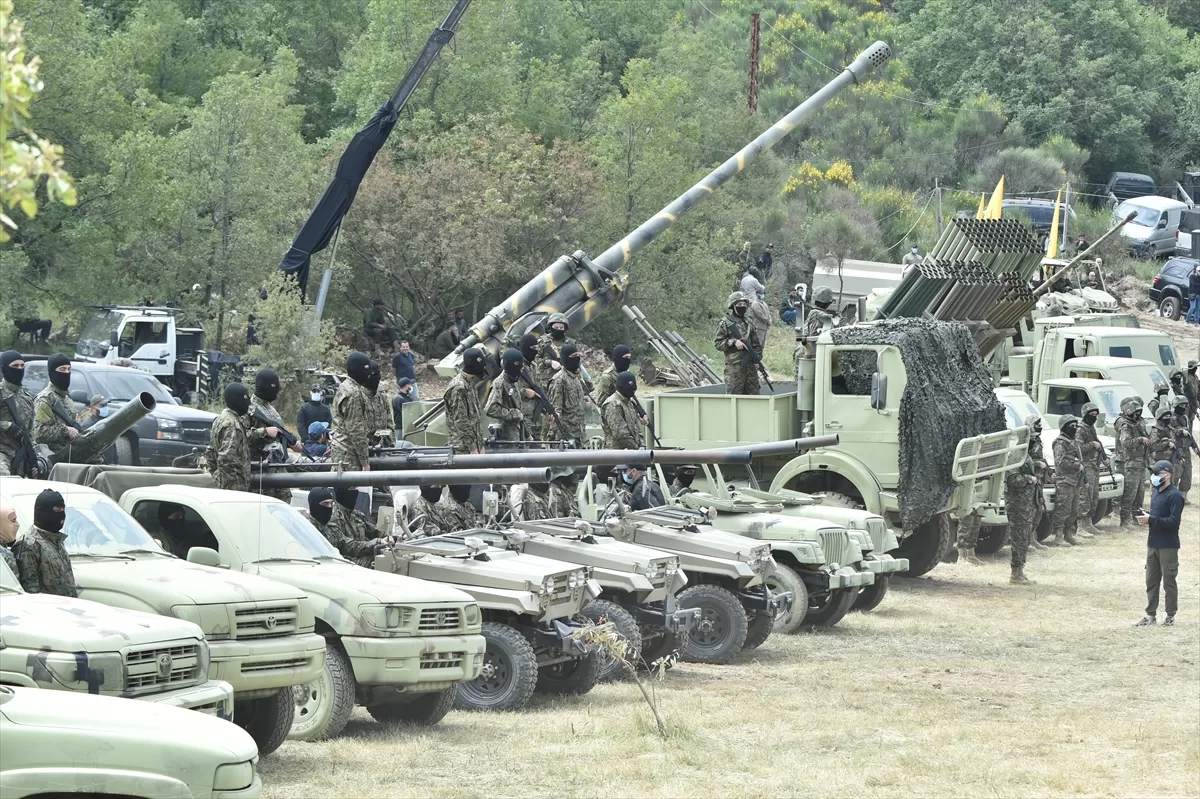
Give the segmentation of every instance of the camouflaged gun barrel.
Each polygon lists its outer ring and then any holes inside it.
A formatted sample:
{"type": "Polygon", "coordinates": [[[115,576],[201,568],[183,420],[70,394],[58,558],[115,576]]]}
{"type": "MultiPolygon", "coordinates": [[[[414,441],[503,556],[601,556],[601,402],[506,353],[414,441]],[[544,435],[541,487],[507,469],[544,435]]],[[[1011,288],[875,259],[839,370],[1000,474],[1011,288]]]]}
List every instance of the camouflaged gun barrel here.
{"type": "Polygon", "coordinates": [[[462,351],[471,346],[481,346],[497,359],[505,345],[505,333],[523,316],[532,312],[566,314],[574,331],[583,327],[602,311],[619,301],[627,285],[627,278],[618,271],[636,254],[676,222],[680,216],[741,172],[760,155],[790,133],[843,89],[860,81],[891,57],[891,49],[885,42],[877,41],[866,49],[835,78],[652,217],[590,262],[582,252],[560,258],[475,323],[453,353],[437,364],[439,373],[450,375],[459,365],[462,351]]]}
{"type": "Polygon", "coordinates": [[[46,458],[46,465],[51,467],[59,463],[84,463],[97,457],[142,418],[154,410],[158,402],[149,392],[141,392],[121,407],[115,414],[100,421],[85,431],[67,446],[46,458]]]}
{"type": "Polygon", "coordinates": [[[812,449],[836,446],[840,440],[838,434],[827,435],[748,445],[739,446],[728,450],[715,449],[708,452],[737,451],[749,452],[754,459],[776,456],[785,456],[812,449]]]}
{"type": "Polygon", "coordinates": [[[499,469],[419,469],[388,471],[346,471],[261,473],[252,478],[253,488],[302,488],[373,487],[439,485],[545,483],[551,479],[551,470],[547,468],[503,468],[499,469]]]}
{"type": "Polygon", "coordinates": [[[1065,275],[1080,262],[1086,258],[1103,242],[1135,218],[1136,213],[1132,212],[1130,214],[1100,237],[1085,250],[1077,255],[1069,262],[1044,281],[1033,294],[1034,299],[1048,292],[1053,283],[1065,275]]]}
{"type": "Polygon", "coordinates": [[[369,462],[372,469],[408,469],[431,468],[462,469],[609,466],[623,464],[647,464],[712,463],[732,465],[749,464],[753,458],[746,447],[724,449],[694,450],[532,450],[474,455],[468,454],[449,457],[441,455],[384,456],[371,458],[369,462]]]}

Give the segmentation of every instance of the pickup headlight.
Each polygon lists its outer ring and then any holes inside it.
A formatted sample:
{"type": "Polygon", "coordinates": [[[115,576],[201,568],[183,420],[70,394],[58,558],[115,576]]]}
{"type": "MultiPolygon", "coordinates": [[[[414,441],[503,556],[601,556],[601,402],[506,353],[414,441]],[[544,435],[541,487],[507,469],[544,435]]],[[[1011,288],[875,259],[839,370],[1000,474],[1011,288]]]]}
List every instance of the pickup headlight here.
{"type": "Polygon", "coordinates": [[[767,547],[757,548],[752,550],[748,553],[747,560],[748,565],[756,571],[762,570],[771,559],[770,549],[768,545],[767,547]]]}
{"type": "Polygon", "coordinates": [[[549,576],[544,579],[539,593],[544,596],[549,596],[553,594],[555,589],[555,580],[554,576],[549,576]]]}
{"type": "Polygon", "coordinates": [[[164,419],[157,419],[158,429],[157,438],[161,440],[182,440],[181,424],[176,420],[164,419]]]}
{"type": "Polygon", "coordinates": [[[475,604],[467,604],[464,610],[464,617],[465,625],[469,627],[473,627],[480,624],[481,620],[479,605],[475,604]]]}
{"type": "Polygon", "coordinates": [[[215,773],[213,791],[237,791],[250,787],[254,781],[255,773],[254,761],[245,761],[237,764],[225,764],[218,766],[215,773]]]}
{"type": "Polygon", "coordinates": [[[399,630],[412,620],[413,609],[408,607],[395,605],[362,605],[359,609],[365,621],[372,627],[380,630],[393,631],[399,630]]]}

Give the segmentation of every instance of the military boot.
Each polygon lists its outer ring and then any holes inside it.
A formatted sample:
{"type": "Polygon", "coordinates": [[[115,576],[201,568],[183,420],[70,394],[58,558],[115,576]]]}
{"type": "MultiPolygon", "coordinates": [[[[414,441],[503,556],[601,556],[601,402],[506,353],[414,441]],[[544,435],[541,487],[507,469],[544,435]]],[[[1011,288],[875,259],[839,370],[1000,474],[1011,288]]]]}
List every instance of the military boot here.
{"type": "Polygon", "coordinates": [[[960,556],[963,561],[971,565],[978,566],[983,566],[984,562],[976,556],[974,547],[970,548],[964,548],[960,549],[960,556]]]}
{"type": "Polygon", "coordinates": [[[1090,519],[1087,523],[1079,525],[1075,530],[1074,535],[1079,538],[1087,539],[1095,537],[1093,533],[1088,530],[1090,526],[1090,519]]]}
{"type": "Polygon", "coordinates": [[[1131,511],[1120,509],[1120,521],[1118,529],[1125,530],[1134,529],[1136,526],[1131,511]]]}
{"type": "Polygon", "coordinates": [[[1011,569],[1010,584],[1017,585],[1031,585],[1036,584],[1032,581],[1025,575],[1023,567],[1019,566],[1012,566],[1011,569]]]}
{"type": "Polygon", "coordinates": [[[1087,535],[1082,537],[1094,537],[1100,534],[1100,531],[1090,519],[1088,519],[1083,523],[1081,533],[1086,533],[1087,535]]]}
{"type": "Polygon", "coordinates": [[[1066,543],[1072,546],[1078,546],[1080,542],[1073,532],[1068,531],[1064,535],[1064,539],[1066,543]]]}
{"type": "Polygon", "coordinates": [[[1074,544],[1069,540],[1064,540],[1064,535],[1061,533],[1057,533],[1054,538],[1051,545],[1057,547],[1069,548],[1074,544]]]}
{"type": "Polygon", "coordinates": [[[1035,550],[1045,550],[1049,548],[1044,544],[1036,538],[1036,530],[1034,534],[1031,538],[1030,543],[1030,549],[1035,550]]]}

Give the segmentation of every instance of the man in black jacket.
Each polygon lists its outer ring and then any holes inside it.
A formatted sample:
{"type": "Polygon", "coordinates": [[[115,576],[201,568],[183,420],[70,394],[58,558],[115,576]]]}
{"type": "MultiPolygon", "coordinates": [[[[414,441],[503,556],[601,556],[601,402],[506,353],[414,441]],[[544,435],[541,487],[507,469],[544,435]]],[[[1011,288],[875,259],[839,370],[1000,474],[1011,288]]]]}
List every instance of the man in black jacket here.
{"type": "Polygon", "coordinates": [[[320,385],[313,384],[310,389],[310,399],[300,406],[297,415],[297,432],[302,436],[306,435],[310,425],[315,422],[324,422],[328,424],[332,424],[332,417],[330,407],[323,402],[323,392],[320,385]]]}
{"type": "Polygon", "coordinates": [[[1153,486],[1150,511],[1136,516],[1138,523],[1149,527],[1146,569],[1147,605],[1145,615],[1135,626],[1155,626],[1159,597],[1160,581],[1164,592],[1166,615],[1162,626],[1173,626],[1178,603],[1177,573],[1180,544],[1179,530],[1184,502],[1181,492],[1172,484],[1173,466],[1169,460],[1159,460],[1151,466],[1151,482],[1153,486]]]}

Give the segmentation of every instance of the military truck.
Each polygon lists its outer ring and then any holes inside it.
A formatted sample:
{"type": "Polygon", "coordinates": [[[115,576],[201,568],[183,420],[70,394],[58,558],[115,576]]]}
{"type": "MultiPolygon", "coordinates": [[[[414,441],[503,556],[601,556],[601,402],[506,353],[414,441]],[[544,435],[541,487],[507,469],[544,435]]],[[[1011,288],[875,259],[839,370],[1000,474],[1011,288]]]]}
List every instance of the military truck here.
{"type": "MultiPolygon", "coordinates": [[[[210,675],[233,685],[236,696],[234,720],[254,737],[262,754],[270,754],[282,744],[292,723],[295,705],[291,698],[292,688],[312,680],[321,673],[324,660],[324,642],[314,631],[313,608],[302,590],[271,580],[229,572],[187,562],[164,550],[140,525],[103,493],[69,482],[29,480],[0,480],[0,503],[13,505],[24,530],[32,524],[34,500],[47,487],[60,492],[66,500],[65,542],[81,598],[121,608],[174,617],[197,624],[203,630],[211,655],[210,675]]],[[[59,465],[53,476],[85,472],[89,467],[59,465]]]]}
{"type": "Polygon", "coordinates": [[[159,799],[163,797],[229,799],[257,799],[261,794],[261,780],[256,770],[258,755],[252,737],[231,723],[166,706],[131,702],[115,698],[0,686],[0,751],[4,752],[0,773],[0,795],[8,799],[44,799],[51,796],[121,797],[125,799],[159,799]]]}
{"type": "Polygon", "coordinates": [[[1002,384],[1014,385],[1029,384],[1029,393],[1036,398],[1041,384],[1049,379],[1068,376],[1073,360],[1079,358],[1100,357],[1149,361],[1162,373],[1180,368],[1180,361],[1171,337],[1160,331],[1119,327],[1089,326],[1050,326],[1043,328],[1043,334],[1030,353],[1011,355],[1008,360],[1008,377],[1002,384]]]}
{"type": "Polygon", "coordinates": [[[134,366],[148,371],[190,405],[212,385],[216,385],[215,375],[209,375],[209,352],[204,349],[205,332],[202,327],[184,327],[179,324],[180,309],[154,306],[93,305],[94,312],[80,333],[73,359],[85,363],[110,364],[123,357],[131,360],[134,366]]]}
{"type": "Polygon", "coordinates": [[[288,737],[299,740],[318,740],[338,735],[347,723],[356,701],[378,720],[434,724],[450,709],[455,684],[478,675],[484,650],[478,605],[462,592],[361,568],[342,558],[304,516],[281,501],[251,493],[213,489],[210,475],[194,470],[161,470],[91,467],[76,477],[120,502],[121,508],[173,548],[186,551],[189,564],[221,568],[230,580],[254,575],[307,594],[325,667],[289,693],[295,714],[288,737]],[[158,521],[160,507],[168,503],[183,510],[185,523],[177,529],[164,530],[158,521]]]}

